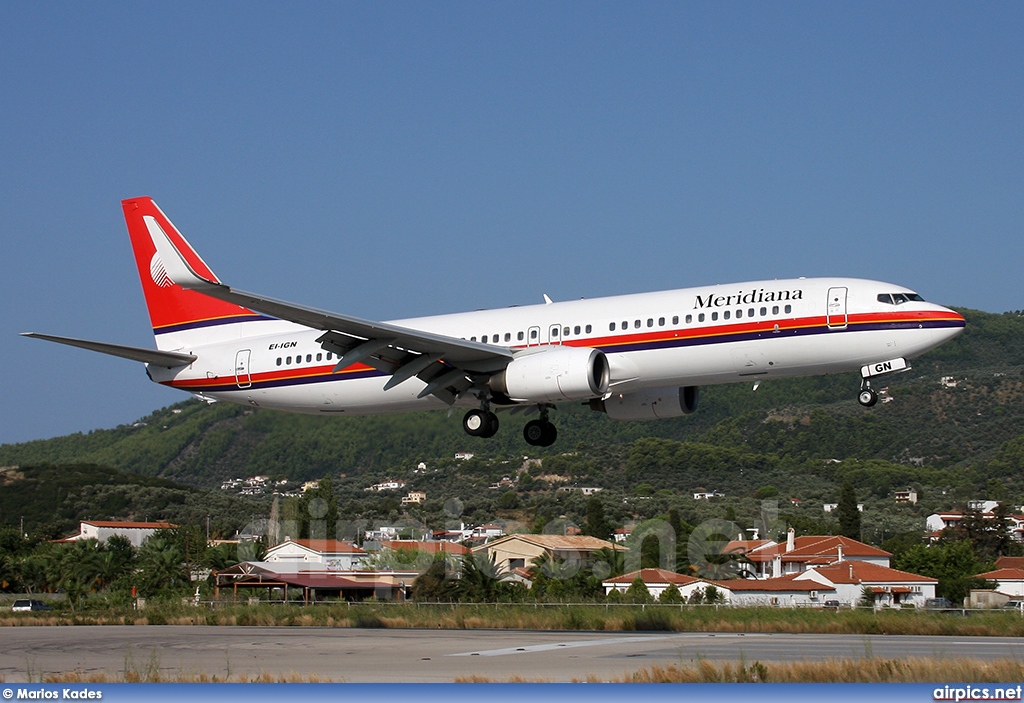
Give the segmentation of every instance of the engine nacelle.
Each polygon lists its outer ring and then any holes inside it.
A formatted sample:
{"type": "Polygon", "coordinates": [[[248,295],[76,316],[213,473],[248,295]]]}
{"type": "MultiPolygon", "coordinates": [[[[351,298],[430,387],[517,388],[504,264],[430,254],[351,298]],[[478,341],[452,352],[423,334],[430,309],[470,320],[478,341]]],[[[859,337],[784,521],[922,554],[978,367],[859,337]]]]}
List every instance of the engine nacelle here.
{"type": "Polygon", "coordinates": [[[614,420],[629,421],[663,419],[678,417],[692,413],[696,410],[699,398],[699,389],[696,385],[678,388],[650,389],[627,394],[613,394],[607,399],[591,401],[591,408],[605,413],[614,420]]]}
{"type": "Polygon", "coordinates": [[[491,378],[489,384],[492,390],[506,395],[513,400],[527,402],[555,402],[584,400],[604,395],[608,391],[610,380],[609,365],[605,354],[596,349],[564,346],[553,346],[537,352],[517,357],[501,372],[491,378]]]}

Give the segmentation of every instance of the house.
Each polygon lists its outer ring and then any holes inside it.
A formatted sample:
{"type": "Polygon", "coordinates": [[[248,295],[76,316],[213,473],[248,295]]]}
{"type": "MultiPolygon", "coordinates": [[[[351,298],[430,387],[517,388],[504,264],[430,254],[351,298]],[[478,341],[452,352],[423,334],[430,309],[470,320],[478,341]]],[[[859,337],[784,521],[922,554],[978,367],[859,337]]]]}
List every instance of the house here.
{"type": "Polygon", "coordinates": [[[599,487],[562,486],[556,490],[563,492],[579,492],[588,497],[604,490],[603,488],[599,487]]]}
{"type": "Polygon", "coordinates": [[[535,559],[545,556],[562,561],[567,567],[585,568],[598,561],[595,553],[603,549],[614,551],[625,551],[624,547],[605,540],[583,535],[568,536],[564,535],[515,534],[498,538],[472,549],[473,554],[483,554],[494,561],[499,570],[511,571],[518,568],[528,568],[535,559]]]}
{"type": "Polygon", "coordinates": [[[894,498],[895,502],[900,503],[905,503],[916,504],[918,501],[918,495],[916,491],[912,489],[906,489],[906,490],[895,491],[894,498]]]}
{"type": "Polygon", "coordinates": [[[855,606],[859,604],[866,588],[873,594],[875,607],[898,607],[909,605],[920,608],[929,599],[934,598],[938,579],[901,571],[866,561],[842,561],[825,566],[815,566],[793,577],[794,581],[819,584],[819,588],[835,590],[835,599],[844,605],[855,606]]]}
{"type": "Polygon", "coordinates": [[[714,498],[718,498],[725,497],[725,494],[722,493],[716,490],[717,491],[695,491],[693,494],[693,500],[709,500],[714,498]]]}
{"type": "Polygon", "coordinates": [[[766,579],[801,573],[814,566],[821,566],[844,560],[866,562],[888,567],[892,555],[888,552],[845,536],[806,536],[796,537],[794,531],[789,529],[786,545],[781,545],[772,540],[734,540],[726,545],[724,552],[743,556],[740,565],[741,572],[745,570],[751,578],[766,579]]]}
{"type": "MultiPolygon", "coordinates": [[[[838,503],[824,503],[823,508],[824,512],[830,513],[838,508],[838,503]]],[[[864,512],[864,504],[858,503],[857,508],[859,512],[864,512]]]]}
{"type": "Polygon", "coordinates": [[[995,581],[997,585],[995,590],[1014,599],[1021,599],[1024,595],[1024,568],[999,568],[995,570],[983,573],[977,575],[978,578],[995,581]]]}
{"type": "Polygon", "coordinates": [[[380,491],[399,490],[405,487],[405,482],[398,480],[388,480],[383,482],[373,485],[364,489],[366,491],[375,491],[382,492],[380,491]]]}
{"type": "Polygon", "coordinates": [[[781,577],[761,580],[745,579],[733,579],[714,582],[730,604],[738,606],[808,607],[823,607],[825,602],[836,598],[835,589],[817,582],[796,580],[799,574],[791,574],[781,577]]]}
{"type": "Polygon", "coordinates": [[[351,543],[332,539],[289,539],[267,550],[263,562],[290,567],[292,571],[351,571],[358,570],[368,553],[351,543]]]}
{"type": "Polygon", "coordinates": [[[659,568],[645,568],[622,575],[607,579],[601,583],[607,595],[616,590],[624,594],[639,575],[650,595],[656,599],[660,597],[662,593],[673,585],[676,586],[685,601],[698,589],[702,590],[710,584],[718,586],[717,583],[674,572],[659,568]]]}
{"type": "Polygon", "coordinates": [[[82,521],[80,524],[79,533],[59,540],[59,542],[70,542],[89,539],[95,539],[100,542],[106,542],[110,537],[117,536],[126,538],[136,548],[140,547],[144,541],[158,530],[165,529],[176,529],[177,525],[166,522],[137,522],[115,521],[82,521]]]}
{"type": "Polygon", "coordinates": [[[410,491],[401,501],[403,505],[416,504],[422,504],[426,499],[426,493],[422,491],[410,491]]]}

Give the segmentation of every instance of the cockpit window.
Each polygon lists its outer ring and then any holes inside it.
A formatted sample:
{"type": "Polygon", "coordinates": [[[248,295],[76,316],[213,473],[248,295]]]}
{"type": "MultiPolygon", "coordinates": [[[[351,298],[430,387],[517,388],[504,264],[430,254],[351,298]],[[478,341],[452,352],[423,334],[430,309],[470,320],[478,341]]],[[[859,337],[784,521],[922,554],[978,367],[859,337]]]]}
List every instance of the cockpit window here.
{"type": "Polygon", "coordinates": [[[887,293],[880,294],[877,296],[877,300],[882,303],[899,305],[908,302],[926,302],[919,294],[907,292],[905,293],[895,293],[891,294],[887,293]]]}

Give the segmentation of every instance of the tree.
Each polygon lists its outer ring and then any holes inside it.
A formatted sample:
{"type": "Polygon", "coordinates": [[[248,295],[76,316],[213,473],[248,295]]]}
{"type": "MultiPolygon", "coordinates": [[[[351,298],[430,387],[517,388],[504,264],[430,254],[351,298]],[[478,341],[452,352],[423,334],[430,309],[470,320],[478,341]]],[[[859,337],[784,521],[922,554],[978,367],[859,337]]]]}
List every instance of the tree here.
{"type": "Polygon", "coordinates": [[[846,481],[842,485],[836,512],[839,523],[839,533],[843,536],[858,540],[861,536],[861,516],[858,507],[855,489],[852,483],[846,481]]]}
{"type": "Polygon", "coordinates": [[[607,540],[612,530],[612,525],[606,520],[603,503],[595,496],[591,496],[587,502],[586,519],[583,530],[583,534],[607,540]]]}
{"type": "Polygon", "coordinates": [[[440,554],[424,573],[418,576],[413,587],[412,596],[413,601],[428,602],[452,601],[456,597],[457,583],[454,579],[448,578],[448,568],[443,554],[440,554]]]}
{"type": "Polygon", "coordinates": [[[683,603],[683,598],[681,593],[675,584],[670,584],[670,586],[664,590],[663,590],[658,599],[661,604],[679,604],[683,603]]]}
{"type": "Polygon", "coordinates": [[[653,599],[646,585],[639,574],[638,574],[625,593],[625,601],[635,603],[652,603],[653,599]]]}

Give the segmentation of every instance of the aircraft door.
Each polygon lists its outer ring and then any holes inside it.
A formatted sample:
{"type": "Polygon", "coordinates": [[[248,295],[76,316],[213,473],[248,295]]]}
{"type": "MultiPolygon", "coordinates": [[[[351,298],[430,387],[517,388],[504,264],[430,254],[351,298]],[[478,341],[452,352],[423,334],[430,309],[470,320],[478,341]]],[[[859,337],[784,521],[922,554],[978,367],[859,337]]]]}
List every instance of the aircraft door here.
{"type": "Polygon", "coordinates": [[[548,343],[552,345],[561,345],[561,326],[557,324],[549,325],[549,332],[548,343]]]}
{"type": "Polygon", "coordinates": [[[540,343],[540,333],[541,331],[539,326],[531,326],[528,330],[527,346],[538,346],[540,343]]]}
{"type": "Polygon", "coordinates": [[[827,303],[827,326],[831,329],[845,329],[848,323],[847,302],[847,295],[848,289],[845,287],[834,287],[829,289],[827,303]]]}
{"type": "Polygon", "coordinates": [[[239,388],[243,389],[251,387],[252,383],[249,367],[250,362],[251,350],[240,350],[236,353],[235,370],[236,383],[239,388]]]}

